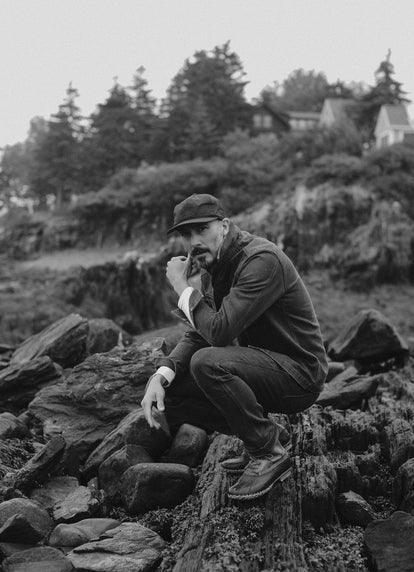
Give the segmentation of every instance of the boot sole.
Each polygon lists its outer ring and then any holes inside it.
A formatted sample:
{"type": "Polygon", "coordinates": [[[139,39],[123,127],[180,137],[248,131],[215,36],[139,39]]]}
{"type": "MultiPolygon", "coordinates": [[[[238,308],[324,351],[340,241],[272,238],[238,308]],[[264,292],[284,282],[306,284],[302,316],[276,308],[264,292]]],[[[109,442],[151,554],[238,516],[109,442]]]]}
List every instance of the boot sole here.
{"type": "Polygon", "coordinates": [[[264,495],[268,493],[272,489],[274,485],[285,480],[291,475],[292,471],[292,467],[289,467],[285,472],[265,489],[262,490],[255,493],[243,495],[233,495],[230,493],[228,493],[228,498],[235,500],[246,500],[255,499],[264,495]]]}
{"type": "MultiPolygon", "coordinates": [[[[247,462],[246,465],[237,469],[229,469],[221,465],[221,468],[228,474],[234,474],[234,475],[243,473],[243,472],[247,465],[247,462]]],[[[291,442],[285,447],[284,447],[287,452],[291,451],[292,449],[292,444],[291,442]]]]}

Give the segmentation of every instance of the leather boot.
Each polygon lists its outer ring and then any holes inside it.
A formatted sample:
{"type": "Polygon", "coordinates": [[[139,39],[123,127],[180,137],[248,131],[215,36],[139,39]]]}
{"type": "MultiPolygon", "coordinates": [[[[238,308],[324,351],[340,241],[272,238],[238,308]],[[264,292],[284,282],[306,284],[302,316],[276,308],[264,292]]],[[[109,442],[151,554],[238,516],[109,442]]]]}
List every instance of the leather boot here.
{"type": "Polygon", "coordinates": [[[229,498],[237,500],[245,500],[257,498],[269,492],[276,483],[284,480],[290,475],[292,468],[292,462],[288,453],[277,440],[270,453],[259,457],[251,457],[251,458],[239,480],[233,486],[229,488],[228,494],[229,498]]]}
{"type": "MultiPolygon", "coordinates": [[[[242,454],[236,457],[230,458],[225,460],[221,462],[221,467],[229,473],[234,474],[240,474],[246,467],[250,460],[250,456],[245,449],[242,454]]],[[[275,423],[279,431],[279,441],[286,451],[290,451],[292,447],[291,434],[284,427],[275,423]]]]}

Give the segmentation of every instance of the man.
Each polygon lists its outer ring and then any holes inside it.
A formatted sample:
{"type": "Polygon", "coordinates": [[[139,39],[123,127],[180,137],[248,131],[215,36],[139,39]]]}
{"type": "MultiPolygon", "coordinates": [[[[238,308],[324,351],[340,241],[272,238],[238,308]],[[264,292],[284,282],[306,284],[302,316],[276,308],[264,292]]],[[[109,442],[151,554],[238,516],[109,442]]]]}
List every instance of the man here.
{"type": "Polygon", "coordinates": [[[229,498],[244,500],[261,496],[290,474],[292,465],[288,450],[290,437],[283,434],[280,427],[268,418],[268,412],[292,413],[304,410],[315,402],[323,386],[327,370],[326,356],[319,327],[308,292],[289,258],[274,243],[242,231],[226,217],[223,207],[215,197],[207,194],[193,194],[174,208],[174,224],[168,232],[179,232],[188,256],[172,257],[167,266],[166,277],[179,297],[179,312],[191,327],[169,356],[160,360],[160,367],[148,382],[142,405],[148,424],[153,427],[158,426],[152,411],[153,403],[164,413],[173,433],[185,422],[204,428],[209,432],[215,430],[236,435],[243,441],[246,451],[242,456],[221,462],[225,470],[242,473],[238,481],[228,490],[229,498]],[[201,268],[200,283],[196,283],[193,277],[194,267],[201,268]]]}

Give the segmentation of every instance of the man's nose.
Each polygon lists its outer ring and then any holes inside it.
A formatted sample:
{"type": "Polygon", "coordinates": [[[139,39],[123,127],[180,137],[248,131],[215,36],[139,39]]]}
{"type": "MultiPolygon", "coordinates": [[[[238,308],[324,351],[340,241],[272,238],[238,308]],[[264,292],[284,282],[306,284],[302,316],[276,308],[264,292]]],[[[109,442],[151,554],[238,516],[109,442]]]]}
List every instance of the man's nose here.
{"type": "Polygon", "coordinates": [[[190,243],[191,247],[197,246],[200,245],[200,235],[198,232],[192,231],[190,237],[190,243]]]}

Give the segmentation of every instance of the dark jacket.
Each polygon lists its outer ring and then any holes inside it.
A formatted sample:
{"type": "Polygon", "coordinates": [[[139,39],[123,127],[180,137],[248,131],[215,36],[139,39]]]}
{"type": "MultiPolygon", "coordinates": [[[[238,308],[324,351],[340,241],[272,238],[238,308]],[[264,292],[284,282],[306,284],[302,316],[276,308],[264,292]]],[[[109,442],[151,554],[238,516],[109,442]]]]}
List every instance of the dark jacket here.
{"type": "Polygon", "coordinates": [[[202,271],[202,291],[194,290],[190,298],[190,310],[196,329],[189,330],[167,358],[161,358],[158,365],[165,365],[175,370],[177,376],[186,374],[193,353],[202,347],[238,345],[254,347],[267,353],[305,389],[312,392],[318,392],[322,389],[327,371],[327,360],[319,326],[309,294],[293,264],[280,248],[266,239],[242,231],[232,223],[221,250],[219,259],[210,272],[202,271]]]}

